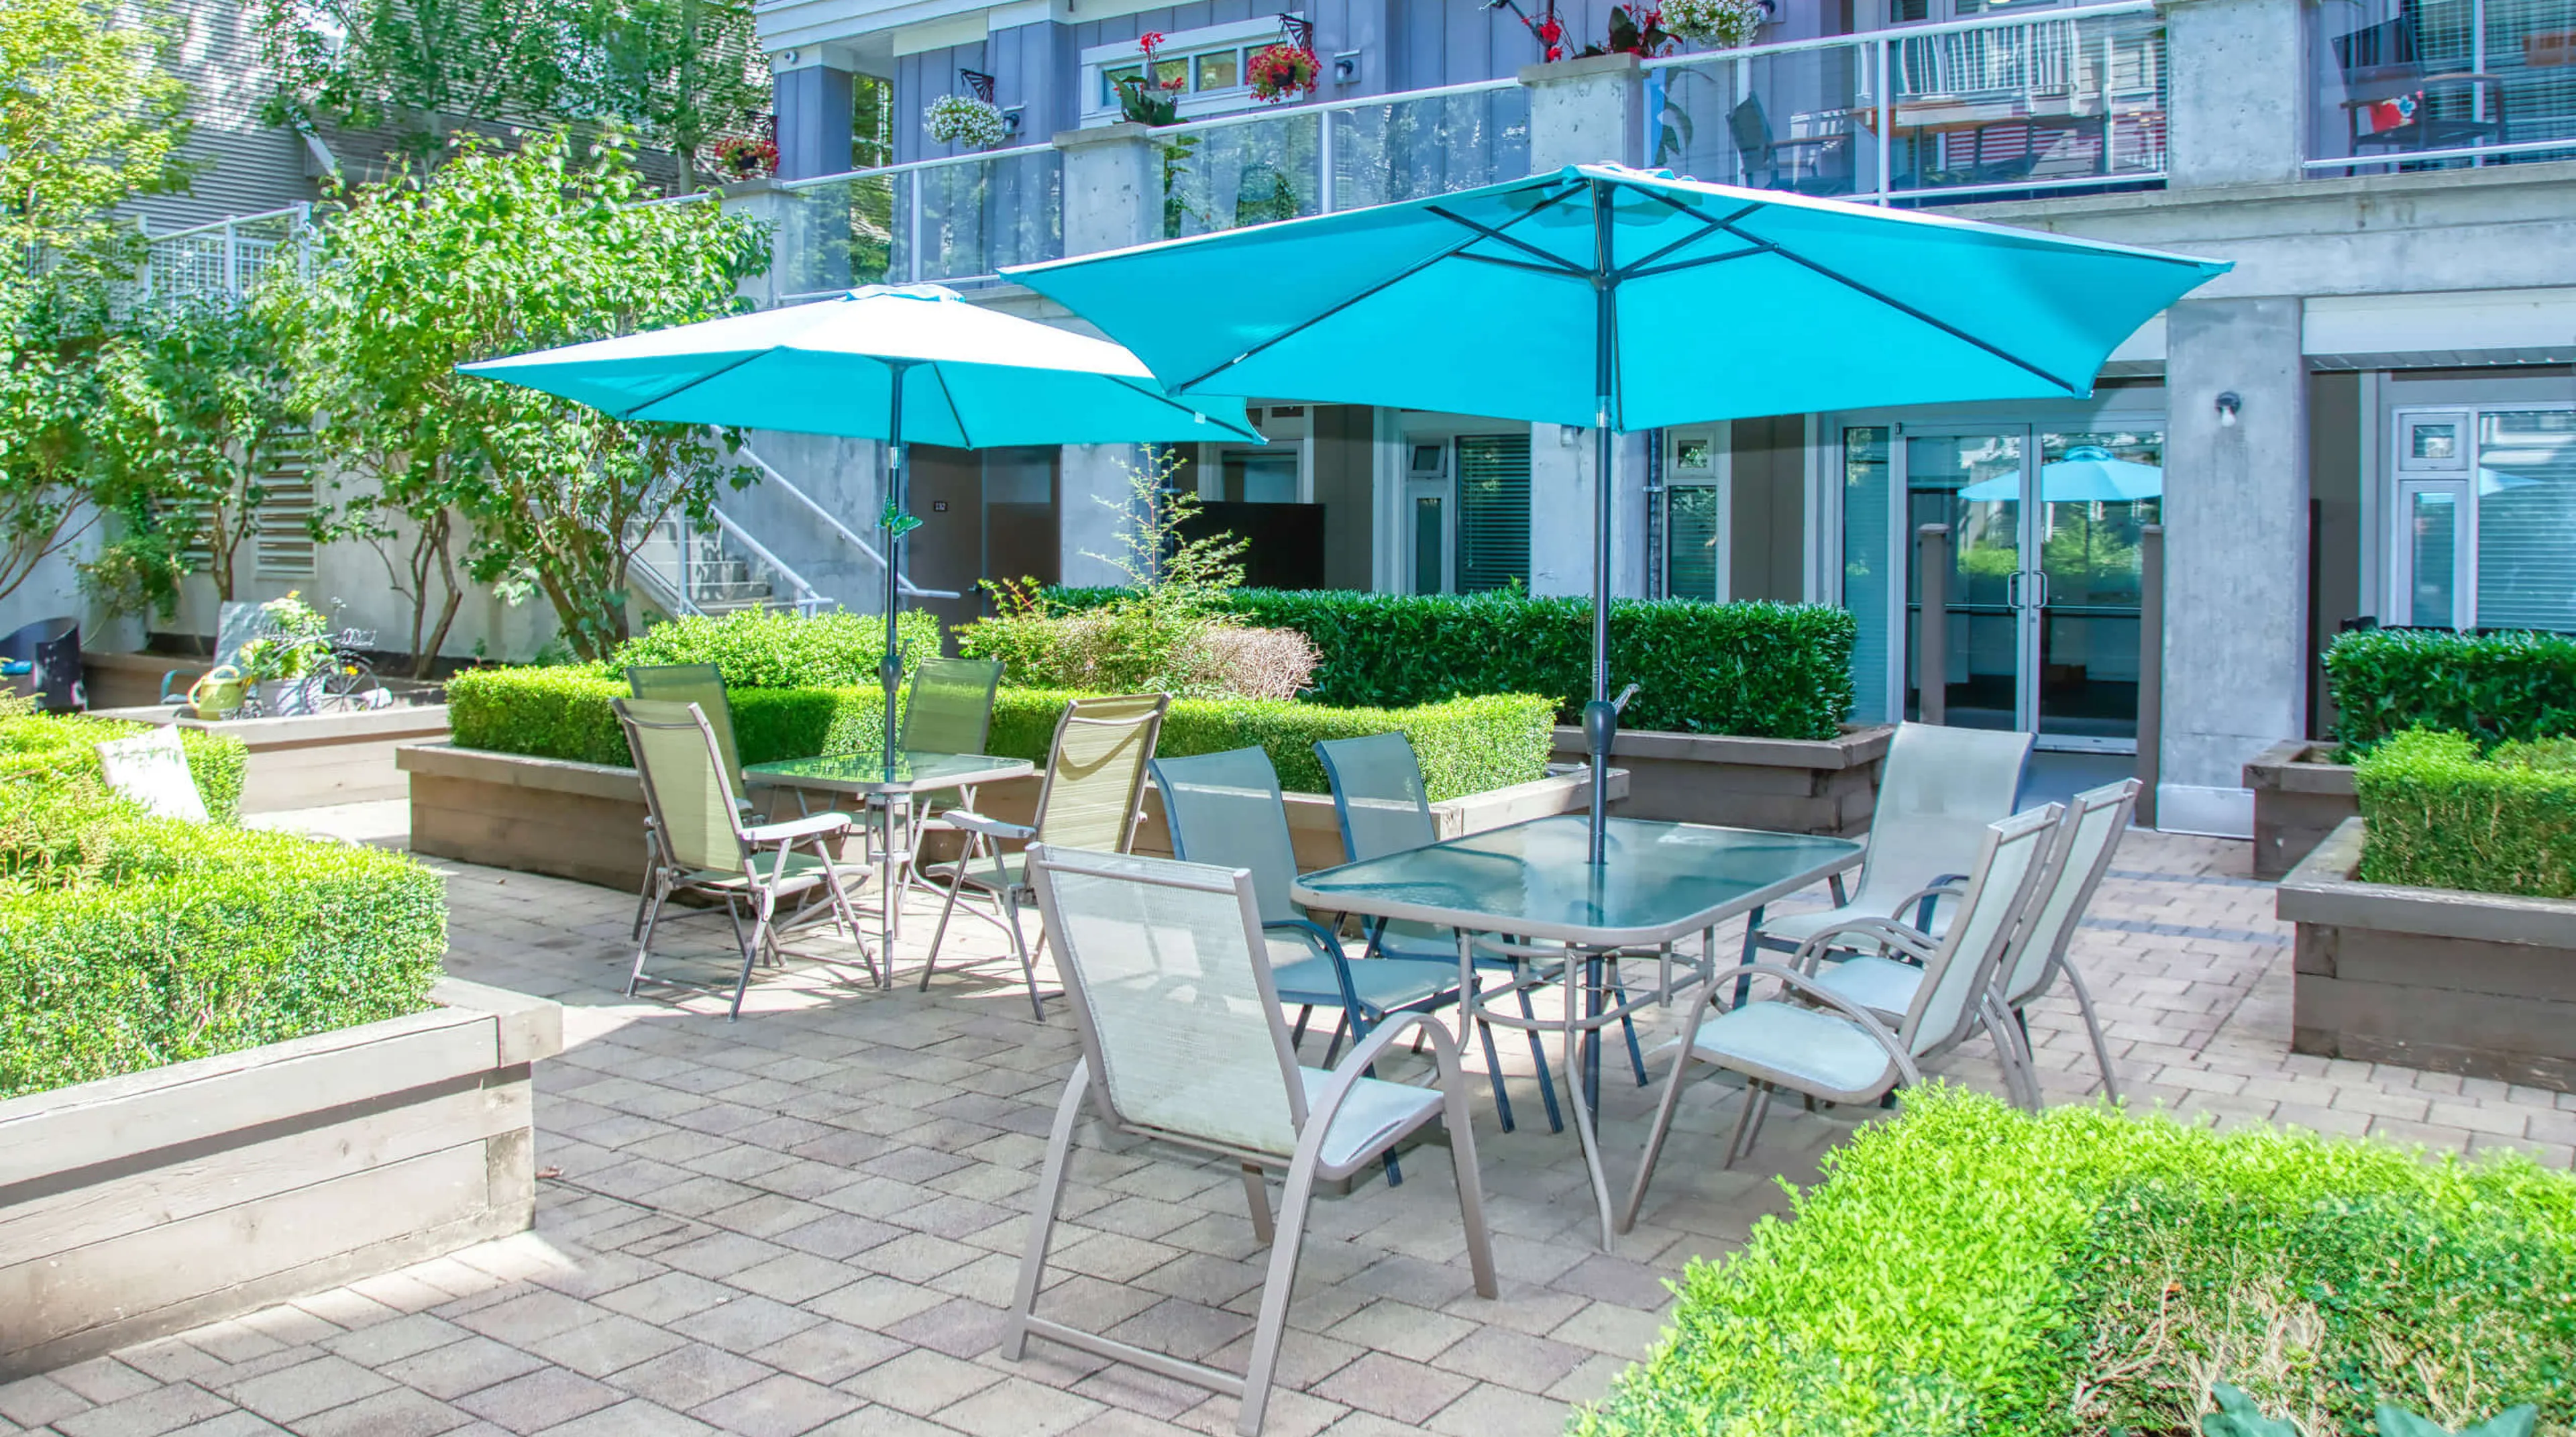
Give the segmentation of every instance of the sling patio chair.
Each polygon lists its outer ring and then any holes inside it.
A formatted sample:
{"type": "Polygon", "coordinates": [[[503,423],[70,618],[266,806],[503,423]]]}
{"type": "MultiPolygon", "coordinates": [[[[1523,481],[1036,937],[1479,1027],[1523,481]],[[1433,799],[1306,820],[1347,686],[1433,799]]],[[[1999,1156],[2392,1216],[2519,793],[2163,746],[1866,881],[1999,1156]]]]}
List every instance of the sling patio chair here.
{"type": "MultiPolygon", "coordinates": [[[[1289,896],[1298,871],[1282,793],[1266,750],[1256,746],[1213,754],[1154,760],[1149,769],[1160,794],[1175,856],[1182,861],[1250,872],[1274,988],[1281,1002],[1301,1009],[1290,1038],[1301,1041],[1314,1007],[1336,1008],[1344,1014],[1344,1029],[1335,1033],[1323,1060],[1330,1066],[1345,1034],[1362,1041],[1392,1014],[1406,1011],[1428,1012],[1457,1004],[1459,986],[1454,960],[1444,965],[1379,957],[1351,960],[1335,934],[1304,916],[1289,896]]],[[[1488,1068],[1499,1102],[1502,1098],[1502,1076],[1489,1029],[1484,1031],[1488,1068]]]]}
{"type": "Polygon", "coordinates": [[[720,994],[696,985],[654,978],[645,970],[651,942],[663,909],[670,899],[686,892],[721,902],[741,951],[741,969],[732,991],[729,1018],[738,1019],[756,960],[783,965],[776,934],[784,903],[822,900],[859,948],[862,960],[872,971],[879,959],[867,948],[844,881],[866,882],[867,866],[837,859],[831,842],[847,834],[851,821],[847,813],[829,812],[766,825],[749,826],[727,773],[717,732],[700,704],[620,698],[612,701],[635,759],[660,851],[670,866],[657,865],[626,990],[630,997],[644,981],[720,994]],[[747,933],[741,921],[746,909],[753,920],[747,933]]]}
{"type": "Polygon", "coordinates": [[[946,811],[941,822],[968,835],[968,848],[956,861],[929,865],[918,870],[946,895],[918,986],[927,991],[946,930],[962,895],[972,890],[993,905],[989,913],[969,903],[964,910],[1001,928],[1022,968],[1034,1014],[1045,1019],[1032,950],[1019,924],[1020,911],[1029,900],[1024,853],[1004,853],[999,846],[1004,841],[1041,842],[1060,848],[1124,853],[1133,839],[1146,772],[1171,695],[1158,693],[1076,699],[1058,722],[1033,825],[1009,824],[962,808],[946,811]]]}
{"type": "MultiPolygon", "coordinates": [[[[905,753],[980,754],[988,742],[995,698],[1005,666],[998,660],[935,658],[921,662],[908,684],[897,745],[905,753]]],[[[904,794],[869,798],[869,806],[881,811],[886,826],[881,840],[897,848],[900,890],[892,917],[893,931],[899,935],[902,912],[900,900],[922,885],[916,872],[923,829],[941,827],[932,808],[933,796],[904,794]],[[903,814],[899,829],[894,812],[903,814]],[[898,847],[897,831],[905,836],[898,847]]],[[[976,792],[971,787],[960,790],[957,805],[972,811],[976,792]]]]}
{"type": "Polygon", "coordinates": [[[2033,736],[2025,732],[1960,728],[1901,723],[1889,746],[1857,886],[1846,900],[1837,889],[1837,905],[1822,911],[1769,918],[1748,927],[1743,956],[1749,960],[1761,949],[1795,952],[1815,934],[1853,918],[1905,919],[1915,928],[1937,934],[1949,921],[1938,902],[1956,896],[1956,881],[1980,846],[1985,826],[2012,814],[2033,736]]]}
{"type": "Polygon", "coordinates": [[[1751,1153],[1775,1092],[1784,1089],[1833,1104],[1875,1103],[1897,1088],[1920,1082],[1919,1061],[1955,1046],[1983,1025],[2000,1048],[2007,1043],[1990,997],[1994,976],[2043,872],[2062,806],[2052,804],[1990,824],[1964,884],[1954,920],[1938,945],[1924,951],[1921,982],[1894,1026],[1818,979],[1806,965],[1841,938],[1870,943],[1893,942],[1904,930],[1884,919],[1858,918],[1811,935],[1789,966],[1763,961],[1748,966],[1753,973],[1776,980],[1780,993],[1759,999],[1738,998],[1712,1015],[1730,975],[1720,972],[1703,990],[1679,1030],[1682,1034],[1619,1227],[1632,1228],[1693,1063],[1703,1063],[1740,1074],[1747,1080],[1742,1106],[1721,1167],[1751,1153]]]}
{"type": "Polygon", "coordinates": [[[1419,1012],[1392,1015],[1330,1070],[1300,1066],[1275,989],[1253,876],[1247,871],[1037,844],[1028,850],[1026,871],[1059,962],[1082,1047],[1054,1116],[1023,1262],[999,1355],[1018,1362],[1031,1335],[1241,1399],[1235,1431],[1256,1434],[1262,1426],[1315,1185],[1353,1176],[1436,1117],[1447,1131],[1474,1291],[1491,1299],[1497,1292],[1471,1124],[1456,1043],[1441,1025],[1419,1012]],[[1239,1165],[1255,1237],[1271,1249],[1245,1371],[1239,1374],[1077,1328],[1035,1313],[1079,1119],[1087,1105],[1111,1128],[1239,1165]],[[1434,1082],[1424,1086],[1368,1076],[1393,1045],[1416,1032],[1429,1040],[1434,1082]],[[1285,1169],[1284,1191],[1274,1220],[1264,1173],[1285,1169]]]}
{"type": "MultiPolygon", "coordinates": [[[[698,705],[715,738],[727,780],[747,816],[752,814],[737,748],[729,700],[720,668],[713,664],[632,666],[625,670],[632,699],[698,705]]],[[[632,933],[640,939],[656,885],[680,869],[661,841],[652,818],[646,820],[647,867],[632,933]]]]}
{"type": "MultiPolygon", "coordinates": [[[[1314,746],[1331,790],[1348,863],[1431,845],[1439,838],[1418,758],[1406,735],[1393,732],[1317,742],[1314,746]]],[[[1426,924],[1391,920],[1372,925],[1367,954],[1456,966],[1455,936],[1426,924]]],[[[1477,967],[1507,975],[1525,1018],[1535,1017],[1529,990],[1534,981],[1524,967],[1507,954],[1480,954],[1477,967]]],[[[1525,1029],[1551,1130],[1562,1132],[1562,1118],[1538,1028],[1525,1029]]],[[[1498,1114],[1504,1131],[1514,1130],[1514,1120],[1497,1065],[1494,1070],[1498,1114]]],[[[1631,1019],[1622,1019],[1641,1087],[1647,1078],[1631,1019]]],[[[1491,1063],[1495,1044],[1482,1023],[1479,1030],[1491,1063]]]]}
{"type": "Polygon", "coordinates": [[[2066,951],[2128,828],[2142,784],[2132,777],[2075,795],[2062,822],[2051,887],[2031,906],[2031,916],[1997,977],[1996,1000],[2012,1020],[2007,1035],[2013,1047],[2007,1070],[2018,1064],[2026,1104],[2035,1112],[2042,1104],[2025,1015],[2026,1006],[2049,992],[2063,973],[2085,1024],[2100,1074],[2104,1096],[2120,1102],[2118,1081],[2088,987],[2066,951]]]}

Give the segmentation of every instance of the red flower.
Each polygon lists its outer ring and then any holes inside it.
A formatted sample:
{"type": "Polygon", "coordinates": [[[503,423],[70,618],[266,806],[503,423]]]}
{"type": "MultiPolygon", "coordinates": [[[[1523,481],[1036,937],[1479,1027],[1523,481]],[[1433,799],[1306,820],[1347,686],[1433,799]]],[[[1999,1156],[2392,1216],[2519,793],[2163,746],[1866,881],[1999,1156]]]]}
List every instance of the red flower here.
{"type": "MultiPolygon", "coordinates": [[[[1538,38],[1553,50],[1558,46],[1563,34],[1563,26],[1552,14],[1538,25],[1535,32],[1538,38]]],[[[1556,58],[1552,53],[1551,58],[1556,58]]]]}
{"type": "Polygon", "coordinates": [[[1138,43],[1140,51],[1150,57],[1160,45],[1164,38],[1163,32],[1147,32],[1139,37],[1138,43]]]}
{"type": "Polygon", "coordinates": [[[1545,57],[1546,61],[1552,63],[1564,59],[1564,51],[1561,45],[1552,45],[1547,48],[1545,57]]]}

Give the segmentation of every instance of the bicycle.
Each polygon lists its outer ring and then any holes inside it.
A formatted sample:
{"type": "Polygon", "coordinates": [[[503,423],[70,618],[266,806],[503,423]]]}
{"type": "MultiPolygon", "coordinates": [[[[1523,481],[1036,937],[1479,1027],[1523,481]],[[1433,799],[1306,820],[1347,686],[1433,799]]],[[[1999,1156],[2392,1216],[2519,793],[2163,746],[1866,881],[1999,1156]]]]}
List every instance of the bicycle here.
{"type": "Polygon", "coordinates": [[[329,646],[307,683],[318,686],[311,691],[313,713],[361,711],[390,707],[394,695],[384,688],[367,655],[377,643],[377,631],[345,627],[329,640],[329,646]]]}

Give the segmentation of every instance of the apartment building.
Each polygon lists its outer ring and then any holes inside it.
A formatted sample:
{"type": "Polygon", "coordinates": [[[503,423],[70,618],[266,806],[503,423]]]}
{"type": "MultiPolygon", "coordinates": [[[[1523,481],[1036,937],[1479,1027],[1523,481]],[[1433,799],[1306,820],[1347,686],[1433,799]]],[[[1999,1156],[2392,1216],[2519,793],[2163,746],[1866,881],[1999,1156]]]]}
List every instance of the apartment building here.
{"type": "MultiPolygon", "coordinates": [[[[2017,728],[2116,768],[2135,750],[2141,672],[2162,674],[2161,822],[2179,830],[2249,832],[2239,766],[2266,745],[2325,723],[2315,655],[2342,622],[2576,629],[2576,11],[2572,0],[1785,0],[1749,48],[1547,63],[1516,9],[1461,0],[1332,0],[1282,14],[1233,0],[1174,7],[1115,0],[773,0],[759,14],[775,67],[783,180],[735,189],[780,227],[771,299],[879,280],[951,282],[1019,312],[1077,323],[994,274],[1009,264],[1420,196],[1583,160],[1658,166],[1709,180],[1908,207],[2231,259],[2235,269],[2129,339],[2090,400],[1792,415],[1631,438],[1621,464],[1616,586],[1630,594],[1827,601],[1859,617],[1858,720],[1918,713],[1919,525],[1944,524],[1945,721],[2017,728]],[[893,84],[898,166],[842,175],[853,74],[893,84]],[[945,93],[988,93],[1013,125],[1003,146],[965,154],[929,142],[918,116],[945,93]],[[1245,84],[1249,53],[1284,37],[1309,39],[1323,66],[1316,95],[1263,105],[1245,84]],[[1122,123],[1114,88],[1150,32],[1181,122],[1160,129],[1122,123]],[[2140,658],[2140,528],[2165,533],[2163,652],[2140,658]]],[[[1589,445],[1576,430],[1270,397],[1255,408],[1269,447],[1202,446],[1186,479],[1252,541],[1259,579],[1390,591],[1589,590],[1589,445]]],[[[1072,449],[929,457],[914,582],[959,591],[983,575],[1101,581],[1121,455],[1072,449]]],[[[868,447],[763,437],[782,471],[838,514],[874,513],[868,447]]],[[[791,565],[857,562],[848,542],[791,523],[782,486],[727,503],[791,565]]],[[[1606,0],[1558,10],[1573,48],[1606,33],[1606,0]]],[[[1760,343],[1707,314],[1704,344],[1760,343]]],[[[1172,295],[1175,306],[1223,306],[1212,293],[1172,295]]]]}

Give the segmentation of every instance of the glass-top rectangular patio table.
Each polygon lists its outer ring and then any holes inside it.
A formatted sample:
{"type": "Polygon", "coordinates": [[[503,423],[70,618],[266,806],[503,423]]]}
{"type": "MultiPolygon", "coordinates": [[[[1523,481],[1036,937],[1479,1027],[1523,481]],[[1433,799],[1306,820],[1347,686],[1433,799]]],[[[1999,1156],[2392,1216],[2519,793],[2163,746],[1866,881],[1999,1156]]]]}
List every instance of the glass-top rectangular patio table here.
{"type": "Polygon", "coordinates": [[[1667,1001],[1674,993],[1670,946],[1695,933],[1704,936],[1696,973],[1702,982],[1714,979],[1714,928],[1792,893],[1834,877],[1862,861],[1862,844],[1845,839],[1614,817],[1608,819],[1605,865],[1587,863],[1587,820],[1577,814],[1537,819],[1301,876],[1292,892],[1309,910],[1424,922],[1458,930],[1462,992],[1474,992],[1474,934],[1500,935],[1519,945],[1561,945],[1563,1012],[1558,1018],[1526,1019],[1474,1001],[1460,1022],[1485,1021],[1513,1028],[1555,1028],[1561,1033],[1575,1124],[1599,1209],[1604,1250],[1614,1247],[1613,1210],[1578,1042],[1650,1001],[1667,1001]],[[1582,969],[1609,953],[1654,949],[1660,960],[1656,985],[1605,1006],[1598,982],[1585,984],[1582,969]]]}
{"type": "Polygon", "coordinates": [[[908,809],[918,795],[953,789],[968,791],[979,785],[1034,774],[1037,766],[1029,760],[978,754],[952,754],[904,750],[891,769],[879,759],[825,756],[745,765],[743,772],[748,785],[886,800],[875,809],[883,817],[877,848],[882,983],[891,986],[900,897],[894,887],[894,809],[899,802],[908,809]]]}

